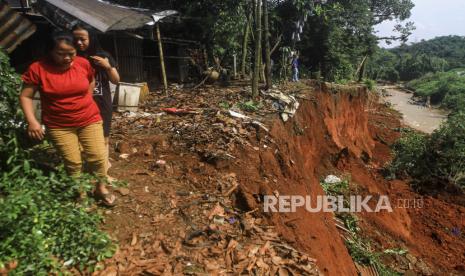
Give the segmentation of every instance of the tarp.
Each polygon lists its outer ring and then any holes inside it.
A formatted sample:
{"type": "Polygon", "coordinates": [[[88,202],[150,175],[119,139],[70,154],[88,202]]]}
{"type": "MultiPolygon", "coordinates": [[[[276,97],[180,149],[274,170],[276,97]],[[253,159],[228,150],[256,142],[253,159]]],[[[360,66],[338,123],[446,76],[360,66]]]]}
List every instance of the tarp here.
{"type": "Polygon", "coordinates": [[[118,5],[114,5],[104,1],[94,0],[39,0],[37,3],[37,10],[50,20],[61,27],[70,28],[80,21],[102,32],[125,30],[133,30],[143,27],[148,24],[153,24],[154,19],[153,15],[165,14],[170,15],[177,13],[173,11],[165,11],[161,13],[155,13],[149,10],[143,9],[132,8],[118,5]]]}

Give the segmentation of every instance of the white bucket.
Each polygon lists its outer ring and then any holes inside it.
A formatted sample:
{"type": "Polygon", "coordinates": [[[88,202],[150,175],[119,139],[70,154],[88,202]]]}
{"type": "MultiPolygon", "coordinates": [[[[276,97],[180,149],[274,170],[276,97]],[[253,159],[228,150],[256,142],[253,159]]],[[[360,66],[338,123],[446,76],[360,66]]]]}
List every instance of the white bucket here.
{"type": "Polygon", "coordinates": [[[137,112],[138,108],[141,91],[141,88],[145,85],[141,84],[127,83],[119,82],[118,99],[118,106],[117,110],[120,112],[129,111],[137,112]]]}

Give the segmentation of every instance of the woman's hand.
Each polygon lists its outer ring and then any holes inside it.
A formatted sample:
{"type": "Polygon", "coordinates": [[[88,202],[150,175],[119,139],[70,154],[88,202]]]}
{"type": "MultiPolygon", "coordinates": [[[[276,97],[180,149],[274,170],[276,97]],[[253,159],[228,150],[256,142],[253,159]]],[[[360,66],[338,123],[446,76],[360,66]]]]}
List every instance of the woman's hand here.
{"type": "Polygon", "coordinates": [[[91,56],[89,57],[93,59],[95,65],[96,65],[106,70],[106,72],[108,76],[110,82],[116,85],[120,82],[120,77],[118,71],[113,67],[111,65],[108,58],[105,58],[97,56],[91,56]]]}
{"type": "Polygon", "coordinates": [[[110,70],[112,67],[109,62],[108,58],[105,58],[97,56],[90,56],[90,58],[92,58],[94,62],[94,64],[100,67],[101,67],[106,70],[110,70]]]}
{"type": "Polygon", "coordinates": [[[39,140],[43,140],[45,135],[45,132],[39,122],[35,121],[35,122],[30,123],[29,122],[27,131],[29,136],[34,139],[39,140]]]}
{"type": "Polygon", "coordinates": [[[27,131],[29,136],[34,139],[41,140],[44,138],[45,132],[40,124],[36,118],[34,113],[33,100],[34,94],[38,89],[37,85],[24,84],[21,92],[19,97],[20,103],[27,121],[28,123],[28,127],[27,131]]]}

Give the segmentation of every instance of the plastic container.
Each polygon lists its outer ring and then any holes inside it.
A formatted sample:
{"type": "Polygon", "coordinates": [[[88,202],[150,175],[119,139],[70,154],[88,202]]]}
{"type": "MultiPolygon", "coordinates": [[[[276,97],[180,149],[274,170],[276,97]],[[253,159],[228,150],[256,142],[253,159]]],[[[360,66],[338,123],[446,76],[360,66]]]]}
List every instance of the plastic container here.
{"type": "Polygon", "coordinates": [[[130,83],[119,82],[119,88],[117,94],[118,94],[117,111],[120,112],[128,111],[137,112],[142,89],[144,86],[144,84],[130,83]]]}

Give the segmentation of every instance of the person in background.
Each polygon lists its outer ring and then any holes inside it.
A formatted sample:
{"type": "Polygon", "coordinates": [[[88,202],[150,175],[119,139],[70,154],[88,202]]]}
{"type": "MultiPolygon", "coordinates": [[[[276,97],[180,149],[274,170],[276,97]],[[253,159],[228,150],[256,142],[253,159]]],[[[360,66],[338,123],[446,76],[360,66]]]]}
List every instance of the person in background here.
{"type": "Polygon", "coordinates": [[[297,54],[293,54],[292,61],[291,60],[292,76],[292,81],[294,82],[298,82],[299,80],[299,60],[297,54]]]}
{"type": "Polygon", "coordinates": [[[109,181],[114,179],[108,176],[108,170],[111,166],[109,159],[109,139],[111,130],[112,112],[113,110],[110,86],[110,82],[116,85],[120,82],[120,77],[116,67],[116,63],[109,53],[103,50],[102,49],[98,40],[95,35],[91,34],[88,30],[81,25],[77,25],[72,28],[74,38],[74,42],[78,51],[78,55],[88,59],[95,70],[95,88],[93,92],[93,97],[99,108],[103,123],[105,142],[107,153],[107,159],[106,163],[107,167],[107,174],[109,181]]]}
{"type": "Polygon", "coordinates": [[[61,32],[54,32],[47,44],[48,56],[31,64],[26,72],[22,75],[23,87],[19,97],[21,106],[28,124],[27,132],[32,139],[43,140],[46,133],[62,158],[68,174],[73,177],[79,177],[82,170],[82,163],[80,146],[81,144],[86,157],[86,161],[89,165],[89,172],[101,179],[96,184],[94,195],[105,205],[114,206],[116,197],[110,193],[103,180],[106,176],[106,159],[105,144],[103,132],[102,121],[98,107],[92,98],[92,91],[95,85],[94,76],[94,70],[87,60],[76,56],[72,33],[61,32]],[[37,90],[40,95],[42,113],[41,118],[47,130],[43,129],[34,114],[33,97],[37,90]]]}

